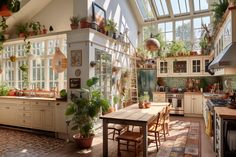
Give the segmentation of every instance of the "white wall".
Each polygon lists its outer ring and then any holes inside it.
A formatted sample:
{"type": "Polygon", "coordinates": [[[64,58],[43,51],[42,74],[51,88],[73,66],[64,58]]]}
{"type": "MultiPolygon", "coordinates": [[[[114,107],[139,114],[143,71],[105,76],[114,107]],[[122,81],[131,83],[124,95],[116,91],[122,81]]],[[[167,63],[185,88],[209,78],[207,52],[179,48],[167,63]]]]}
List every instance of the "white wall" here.
{"type": "Polygon", "coordinates": [[[130,4],[129,4],[128,0],[88,0],[88,15],[92,15],[92,2],[94,2],[106,10],[106,13],[107,19],[113,19],[118,25],[117,24],[118,31],[123,32],[125,28],[128,28],[129,32],[128,35],[132,43],[136,46],[137,46],[138,40],[138,34],[137,36],[138,29],[138,25],[134,15],[131,10],[130,4]]]}
{"type": "Polygon", "coordinates": [[[70,30],[70,22],[69,18],[72,16],[74,11],[73,12],[74,7],[73,6],[74,0],[54,0],[51,2],[37,14],[31,19],[34,21],[38,21],[43,25],[45,25],[48,29],[50,25],[52,25],[54,29],[54,32],[64,31],[66,30],[70,30]]]}

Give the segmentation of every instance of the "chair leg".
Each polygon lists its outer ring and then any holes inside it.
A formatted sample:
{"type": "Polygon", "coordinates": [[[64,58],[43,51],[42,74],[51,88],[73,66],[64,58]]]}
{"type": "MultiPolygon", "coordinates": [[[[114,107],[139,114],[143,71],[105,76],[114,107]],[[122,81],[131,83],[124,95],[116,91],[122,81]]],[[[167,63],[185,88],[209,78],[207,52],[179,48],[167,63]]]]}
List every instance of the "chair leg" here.
{"type": "Polygon", "coordinates": [[[168,136],[169,134],[169,125],[170,124],[166,123],[166,128],[168,136]]]}
{"type": "Polygon", "coordinates": [[[118,138],[118,152],[117,153],[118,157],[121,156],[120,147],[120,140],[118,138]]]}
{"type": "Polygon", "coordinates": [[[158,151],[158,144],[157,133],[155,131],[155,139],[157,151],[158,151]]]}
{"type": "Polygon", "coordinates": [[[135,150],[135,157],[137,156],[137,147],[136,149],[137,146],[136,141],[134,145],[135,149],[134,152],[135,150]]]}
{"type": "Polygon", "coordinates": [[[116,139],[115,138],[115,130],[113,130],[113,133],[112,140],[116,139]]]}
{"type": "Polygon", "coordinates": [[[161,145],[160,140],[160,136],[159,132],[157,132],[158,136],[158,141],[160,146],[161,145]]]}

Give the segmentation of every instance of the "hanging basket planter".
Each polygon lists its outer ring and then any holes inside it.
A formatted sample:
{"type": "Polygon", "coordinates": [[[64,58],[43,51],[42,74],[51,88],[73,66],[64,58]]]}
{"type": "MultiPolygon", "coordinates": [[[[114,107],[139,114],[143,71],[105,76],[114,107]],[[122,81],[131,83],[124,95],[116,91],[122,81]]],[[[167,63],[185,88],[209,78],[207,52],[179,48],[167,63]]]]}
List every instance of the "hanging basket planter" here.
{"type": "Polygon", "coordinates": [[[0,8],[0,16],[7,17],[11,16],[12,14],[12,13],[9,9],[7,5],[2,5],[0,8]]]}
{"type": "Polygon", "coordinates": [[[11,62],[15,62],[16,60],[16,56],[13,55],[9,57],[9,58],[11,62]]]}

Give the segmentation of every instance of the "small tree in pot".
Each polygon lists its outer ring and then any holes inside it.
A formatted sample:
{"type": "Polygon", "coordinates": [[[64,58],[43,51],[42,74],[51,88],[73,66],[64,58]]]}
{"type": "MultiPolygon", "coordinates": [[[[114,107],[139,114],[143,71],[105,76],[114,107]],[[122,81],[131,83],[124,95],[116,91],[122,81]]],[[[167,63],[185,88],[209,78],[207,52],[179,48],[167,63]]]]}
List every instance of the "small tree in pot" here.
{"type": "Polygon", "coordinates": [[[79,130],[79,134],[75,134],[73,137],[81,149],[92,147],[91,146],[92,142],[94,135],[94,133],[93,135],[95,121],[102,108],[102,112],[106,112],[110,106],[108,100],[103,97],[100,91],[95,89],[94,85],[98,82],[98,78],[94,77],[92,78],[87,80],[86,85],[87,83],[88,89],[83,89],[83,88],[78,90],[80,96],[78,96],[72,95],[71,97],[72,103],[70,103],[67,109],[65,114],[69,116],[70,115],[72,115],[72,119],[71,119],[73,123],[72,130],[79,130]]]}

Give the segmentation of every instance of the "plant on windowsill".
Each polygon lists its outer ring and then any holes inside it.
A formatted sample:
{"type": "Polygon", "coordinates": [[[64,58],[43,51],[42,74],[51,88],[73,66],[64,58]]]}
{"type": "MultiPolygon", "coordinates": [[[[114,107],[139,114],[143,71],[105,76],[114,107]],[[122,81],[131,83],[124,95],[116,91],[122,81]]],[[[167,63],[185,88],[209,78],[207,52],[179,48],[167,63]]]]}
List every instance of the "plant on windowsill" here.
{"type": "Polygon", "coordinates": [[[80,133],[74,135],[73,137],[80,148],[90,148],[91,146],[94,135],[94,126],[96,119],[101,111],[106,112],[110,106],[108,100],[104,98],[102,94],[99,90],[95,89],[94,85],[98,82],[99,79],[95,77],[92,78],[87,80],[86,84],[88,88],[87,89],[83,88],[78,90],[78,92],[79,96],[78,96],[74,94],[71,95],[71,99],[72,103],[70,103],[65,113],[68,116],[72,116],[71,120],[73,124],[72,130],[78,130],[79,132],[80,133]]]}
{"type": "Polygon", "coordinates": [[[29,34],[32,36],[35,35],[39,35],[43,32],[41,30],[41,26],[40,22],[32,22],[34,21],[30,22],[29,27],[31,30],[29,34]]]}
{"type": "Polygon", "coordinates": [[[182,56],[186,54],[186,52],[187,52],[183,41],[173,41],[172,43],[168,45],[168,47],[170,52],[170,56],[182,56]]]}
{"type": "Polygon", "coordinates": [[[22,24],[24,23],[19,23],[21,24],[16,25],[16,31],[19,37],[22,38],[27,38],[28,34],[29,34],[28,27],[28,23],[22,24]]]}

